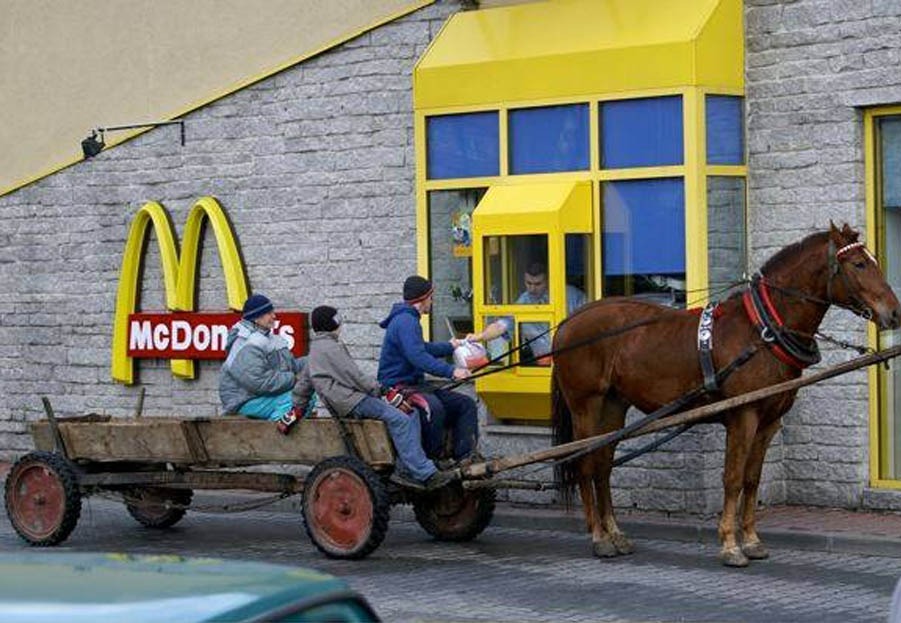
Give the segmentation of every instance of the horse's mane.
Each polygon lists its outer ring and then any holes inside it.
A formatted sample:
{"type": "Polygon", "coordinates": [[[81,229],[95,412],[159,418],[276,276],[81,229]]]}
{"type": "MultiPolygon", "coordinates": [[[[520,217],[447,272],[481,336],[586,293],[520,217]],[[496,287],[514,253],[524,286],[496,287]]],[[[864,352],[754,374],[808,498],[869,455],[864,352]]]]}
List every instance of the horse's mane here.
{"type": "Polygon", "coordinates": [[[767,274],[779,268],[791,258],[796,258],[798,254],[802,253],[814,246],[818,246],[826,242],[830,234],[830,231],[814,233],[795,243],[793,243],[783,248],[766,261],[760,270],[763,274],[767,274]]]}

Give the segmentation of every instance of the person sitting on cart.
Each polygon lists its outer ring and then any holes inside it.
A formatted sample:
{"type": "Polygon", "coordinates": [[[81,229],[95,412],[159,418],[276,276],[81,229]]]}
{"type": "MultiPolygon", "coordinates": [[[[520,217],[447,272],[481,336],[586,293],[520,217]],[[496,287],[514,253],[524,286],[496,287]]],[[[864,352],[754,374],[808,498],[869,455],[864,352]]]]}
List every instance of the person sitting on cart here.
{"type": "Polygon", "coordinates": [[[307,364],[299,375],[293,393],[294,408],[278,429],[286,434],[291,424],[306,413],[314,392],[325,406],[338,417],[365,418],[380,420],[386,424],[398,456],[399,472],[396,476],[402,482],[408,478],[429,489],[438,489],[454,479],[452,472],[440,471],[426,455],[422,446],[420,422],[415,413],[411,415],[393,406],[381,397],[381,387],[377,381],[364,375],[352,358],[346,346],[340,339],[342,319],[337,309],[330,306],[318,306],[311,312],[311,324],[314,334],[311,340],[307,364]]]}
{"type": "Polygon", "coordinates": [[[295,358],[292,354],[287,341],[272,331],[276,318],[272,302],[263,294],[254,294],[248,298],[243,307],[241,320],[230,329],[226,343],[227,358],[220,371],[219,394],[225,413],[236,413],[257,419],[277,420],[290,410],[292,403],[291,392],[295,384],[295,376],[304,366],[305,358],[295,358]]]}
{"type": "Polygon", "coordinates": [[[388,316],[379,325],[386,330],[381,349],[377,379],[384,386],[401,388],[406,392],[414,392],[427,402],[423,420],[425,453],[432,458],[443,458],[445,431],[451,429],[453,436],[452,458],[457,461],[471,458],[476,449],[478,438],[478,424],[476,403],[471,398],[455,391],[434,388],[425,384],[425,373],[443,378],[461,381],[472,375],[466,367],[453,367],[441,358],[450,356],[461,341],[453,338],[448,342],[424,342],[420,322],[421,316],[431,311],[433,291],[432,284],[425,278],[415,275],[406,279],[403,285],[403,301],[394,304],[388,316]]]}

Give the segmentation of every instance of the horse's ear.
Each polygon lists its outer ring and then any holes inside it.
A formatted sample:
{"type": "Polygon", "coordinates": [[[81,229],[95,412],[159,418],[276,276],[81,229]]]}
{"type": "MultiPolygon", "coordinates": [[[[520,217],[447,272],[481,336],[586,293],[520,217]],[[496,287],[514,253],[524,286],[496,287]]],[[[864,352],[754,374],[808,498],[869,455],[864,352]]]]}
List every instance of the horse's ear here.
{"type": "Polygon", "coordinates": [[[859,232],[853,230],[846,222],[842,229],[842,233],[845,237],[850,239],[852,242],[856,242],[859,237],[859,232]]]}
{"type": "Polygon", "coordinates": [[[830,238],[840,244],[841,238],[841,233],[832,220],[830,218],[829,234],[830,238]]]}

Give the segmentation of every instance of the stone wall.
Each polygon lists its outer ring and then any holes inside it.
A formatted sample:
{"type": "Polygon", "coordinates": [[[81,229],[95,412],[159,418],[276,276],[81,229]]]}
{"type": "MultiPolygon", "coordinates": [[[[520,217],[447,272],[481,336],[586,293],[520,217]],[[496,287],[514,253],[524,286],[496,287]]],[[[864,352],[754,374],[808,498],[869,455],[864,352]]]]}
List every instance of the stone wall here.
{"type": "MultiPolygon", "coordinates": [[[[749,203],[751,266],[757,268],[777,249],[811,232],[827,227],[830,219],[864,230],[866,222],[862,111],[863,107],[901,102],[901,4],[895,0],[801,0],[795,1],[745,0],[747,133],[749,156],[749,203]]],[[[804,390],[792,411],[785,418],[781,442],[786,502],[853,507],[860,505],[868,478],[868,389],[866,372],[858,372],[804,390]]],[[[822,330],[850,342],[865,343],[865,323],[845,312],[829,312],[822,330]]],[[[849,358],[852,353],[825,348],[823,366],[849,358]]],[[[886,496],[870,496],[869,502],[883,504],[886,496]]]]}
{"type": "MultiPolygon", "coordinates": [[[[132,215],[147,200],[161,201],[170,211],[179,234],[193,201],[213,194],[228,212],[240,242],[252,290],[269,295],[279,308],[308,309],[325,302],[343,309],[346,320],[344,337],[365,370],[373,373],[382,332],[375,326],[398,295],[403,278],[415,270],[415,204],[411,85],[413,65],[458,2],[438,2],[187,115],[187,145],[180,147],[175,129],[161,127],[0,199],[0,447],[0,461],[15,458],[32,447],[25,424],[42,416],[39,396],[50,395],[58,414],[71,415],[94,411],[123,416],[133,412],[140,386],[147,389],[146,414],[215,415],[220,411],[216,391],[219,362],[200,362],[197,382],[176,380],[164,361],[141,361],[135,387],[114,384],[109,375],[111,326],[122,251],[132,215]]],[[[863,228],[865,222],[861,106],[901,102],[901,5],[896,0],[745,1],[751,266],[756,268],[777,249],[835,220],[863,228]]],[[[868,473],[868,392],[866,373],[856,373],[804,390],[769,452],[761,497],[763,501],[847,506],[901,506],[895,493],[864,496],[868,473]]],[[[718,427],[702,427],[615,473],[615,499],[619,506],[714,512],[720,506],[723,435],[718,427]]],[[[199,309],[214,310],[227,306],[214,242],[208,232],[202,254],[199,309]]],[[[145,260],[141,309],[165,309],[158,250],[152,240],[145,260]]],[[[844,312],[827,315],[825,330],[845,340],[865,342],[864,323],[844,312]]],[[[486,446],[512,452],[547,447],[549,440],[541,428],[502,444],[503,427],[491,427],[499,440],[486,446]]],[[[826,348],[824,366],[849,357],[846,353],[826,348]]]]}
{"type": "MultiPolygon", "coordinates": [[[[185,118],[187,143],[181,147],[176,129],[163,127],[0,198],[0,404],[0,460],[15,458],[32,447],[25,423],[42,415],[40,395],[48,395],[59,415],[74,415],[93,411],[122,416],[133,412],[140,386],[146,388],[145,414],[216,415],[218,362],[200,362],[197,382],[173,379],[166,361],[139,362],[137,384],[128,388],[110,379],[111,332],[119,268],[131,218],[144,201],[157,200],[169,210],[180,236],[192,202],[203,195],[215,195],[230,217],[243,252],[251,289],[269,295],[279,308],[308,310],[325,302],[343,309],[347,322],[344,334],[354,356],[373,372],[382,332],[375,325],[399,296],[402,279],[416,269],[413,123],[411,87],[413,66],[450,13],[460,9],[457,2],[438,2],[200,109],[185,118]]],[[[202,256],[198,309],[215,310],[227,307],[215,242],[208,230],[202,256]]],[[[145,310],[165,309],[158,250],[150,240],[139,307],[145,310]]]]}

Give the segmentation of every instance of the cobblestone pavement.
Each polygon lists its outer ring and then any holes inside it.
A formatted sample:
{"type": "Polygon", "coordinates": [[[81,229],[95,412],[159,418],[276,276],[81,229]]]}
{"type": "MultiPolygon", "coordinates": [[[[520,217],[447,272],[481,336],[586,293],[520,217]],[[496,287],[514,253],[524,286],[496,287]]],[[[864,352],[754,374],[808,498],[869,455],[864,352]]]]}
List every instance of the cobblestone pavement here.
{"type": "MultiPolygon", "coordinates": [[[[587,537],[571,532],[490,527],[478,540],[463,545],[432,542],[414,522],[392,521],[387,540],[370,558],[362,561],[334,561],[322,557],[306,537],[297,514],[255,511],[228,515],[192,513],[172,531],[153,531],[142,528],[115,502],[93,498],[85,501],[79,526],[59,551],[120,551],[245,559],[313,567],[343,577],[366,596],[381,615],[388,621],[727,621],[775,623],[885,621],[892,589],[901,573],[900,559],[777,549],[769,561],[756,563],[744,570],[725,569],[717,562],[715,545],[638,539],[636,554],[604,563],[589,556],[587,537]]],[[[5,517],[0,522],[0,549],[21,551],[26,549],[5,517]]]]}

